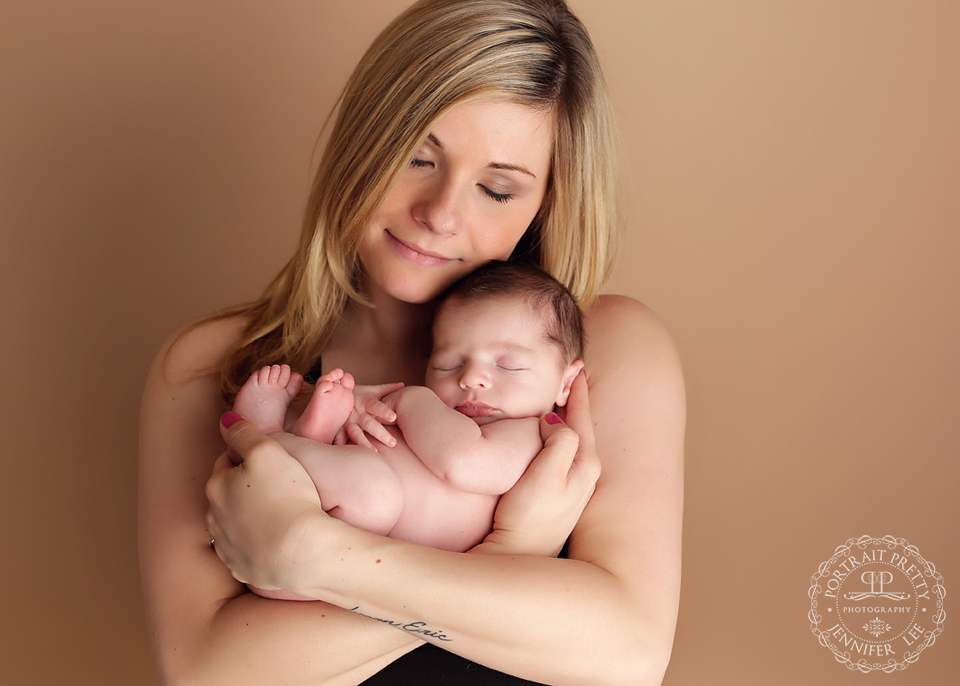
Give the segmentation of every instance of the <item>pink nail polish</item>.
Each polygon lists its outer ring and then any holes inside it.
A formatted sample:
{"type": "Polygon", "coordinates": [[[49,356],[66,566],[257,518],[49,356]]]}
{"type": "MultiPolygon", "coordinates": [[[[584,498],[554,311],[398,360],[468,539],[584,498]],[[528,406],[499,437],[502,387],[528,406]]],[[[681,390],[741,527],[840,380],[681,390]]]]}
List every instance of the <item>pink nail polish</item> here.
{"type": "Polygon", "coordinates": [[[552,425],[559,424],[564,424],[563,420],[554,412],[549,412],[544,418],[547,423],[552,425]]]}
{"type": "Polygon", "coordinates": [[[221,423],[225,428],[229,428],[237,422],[242,420],[242,417],[238,414],[232,411],[229,411],[224,413],[221,417],[221,423]]]}

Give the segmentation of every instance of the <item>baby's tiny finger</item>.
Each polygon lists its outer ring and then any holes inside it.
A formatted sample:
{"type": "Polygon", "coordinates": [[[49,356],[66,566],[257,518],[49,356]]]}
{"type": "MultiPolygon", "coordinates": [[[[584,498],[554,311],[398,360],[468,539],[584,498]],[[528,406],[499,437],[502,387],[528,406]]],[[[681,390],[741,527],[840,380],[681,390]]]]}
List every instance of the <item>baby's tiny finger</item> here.
{"type": "Polygon", "coordinates": [[[384,421],[391,422],[395,422],[397,417],[395,412],[388,406],[382,402],[376,401],[373,408],[369,413],[384,421]]]}
{"type": "Polygon", "coordinates": [[[366,432],[387,446],[394,447],[396,444],[396,439],[377,421],[368,415],[362,418],[363,428],[366,432]]]}
{"type": "Polygon", "coordinates": [[[370,442],[361,428],[355,424],[351,424],[347,429],[347,433],[354,444],[371,449],[376,450],[374,446],[370,442]]]}

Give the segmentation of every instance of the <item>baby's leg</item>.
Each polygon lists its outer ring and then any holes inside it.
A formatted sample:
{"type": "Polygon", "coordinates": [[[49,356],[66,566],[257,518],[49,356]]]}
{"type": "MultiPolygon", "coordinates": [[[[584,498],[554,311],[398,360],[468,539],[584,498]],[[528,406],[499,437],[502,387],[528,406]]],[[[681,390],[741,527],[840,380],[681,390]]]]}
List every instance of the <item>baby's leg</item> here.
{"type": "Polygon", "coordinates": [[[291,433],[327,444],[332,444],[336,435],[354,408],[354,397],[352,391],[355,382],[351,374],[346,374],[340,369],[335,369],[318,379],[313,395],[303,413],[291,429],[291,433]]]}
{"type": "Polygon", "coordinates": [[[264,433],[269,434],[283,431],[283,426],[287,408],[300,391],[303,383],[303,376],[291,372],[289,365],[275,365],[264,367],[250,377],[238,393],[234,407],[235,411],[255,424],[264,433]]]}

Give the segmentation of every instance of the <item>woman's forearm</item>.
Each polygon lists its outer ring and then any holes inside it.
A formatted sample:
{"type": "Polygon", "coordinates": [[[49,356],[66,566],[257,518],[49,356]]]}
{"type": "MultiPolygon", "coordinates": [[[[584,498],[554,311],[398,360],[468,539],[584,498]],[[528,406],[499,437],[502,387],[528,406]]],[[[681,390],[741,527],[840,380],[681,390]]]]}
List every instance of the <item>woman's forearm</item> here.
{"type": "Polygon", "coordinates": [[[355,685],[372,675],[400,656],[422,643],[417,638],[389,631],[364,618],[327,604],[267,600],[251,594],[244,594],[220,606],[205,631],[204,649],[195,653],[191,664],[186,665],[183,683],[220,685],[303,684],[331,686],[355,685]]]}
{"type": "Polygon", "coordinates": [[[296,602],[263,599],[248,592],[231,575],[205,541],[201,513],[191,514],[194,505],[187,499],[176,506],[157,507],[158,493],[151,490],[142,494],[140,511],[141,565],[148,618],[159,667],[166,684],[356,684],[417,644],[410,638],[323,602],[296,602]],[[181,516],[168,516],[176,510],[181,516]]]}
{"type": "Polygon", "coordinates": [[[655,684],[662,679],[672,640],[672,627],[650,612],[616,575],[584,561],[525,556],[450,553],[343,529],[337,559],[316,563],[325,576],[324,587],[311,589],[310,593],[492,668],[549,684],[655,684]]]}

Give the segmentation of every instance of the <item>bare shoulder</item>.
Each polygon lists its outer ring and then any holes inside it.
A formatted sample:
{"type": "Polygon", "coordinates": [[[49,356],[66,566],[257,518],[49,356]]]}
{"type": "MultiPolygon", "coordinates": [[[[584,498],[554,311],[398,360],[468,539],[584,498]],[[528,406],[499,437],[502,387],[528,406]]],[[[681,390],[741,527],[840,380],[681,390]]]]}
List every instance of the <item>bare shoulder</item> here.
{"type": "Polygon", "coordinates": [[[585,311],[585,320],[589,342],[594,342],[604,347],[612,344],[617,345],[627,340],[634,344],[640,343],[645,347],[676,360],[676,351],[670,334],[657,316],[649,307],[630,297],[619,295],[602,295],[585,311]]]}
{"type": "Polygon", "coordinates": [[[681,403],[683,399],[683,380],[679,356],[672,338],[656,314],[641,302],[625,296],[615,295],[603,295],[586,311],[585,324],[587,336],[586,364],[591,382],[591,392],[597,382],[642,383],[641,387],[632,389],[635,393],[655,383],[657,392],[668,394],[681,403]],[[643,378],[636,378],[631,374],[641,374],[643,378]]]}
{"type": "MultiPolygon", "coordinates": [[[[217,419],[221,411],[218,400],[219,366],[228,350],[237,342],[245,323],[238,317],[189,325],[172,335],[160,349],[147,378],[141,406],[140,437],[141,505],[147,496],[180,479],[196,480],[209,474],[213,461],[223,446],[217,427],[217,419]]],[[[203,492],[193,488],[195,499],[201,497],[203,492]]]]}
{"type": "Polygon", "coordinates": [[[163,345],[155,360],[155,371],[162,372],[168,382],[178,385],[188,381],[199,373],[210,369],[219,364],[230,349],[239,339],[247,323],[246,319],[239,316],[222,319],[188,324],[173,334],[163,345]]]}
{"type": "Polygon", "coordinates": [[[615,574],[633,592],[644,613],[662,629],[664,640],[673,636],[679,593],[683,490],[683,459],[685,420],[685,395],[679,356],[669,333],[654,313],[638,301],[622,296],[602,296],[586,312],[587,347],[585,356],[590,406],[601,470],[596,492],[575,530],[570,549],[573,556],[592,562],[615,574]]]}
{"type": "Polygon", "coordinates": [[[685,395],[680,359],[671,337],[657,316],[642,303],[624,296],[602,296],[586,313],[587,342],[585,360],[588,377],[591,412],[597,429],[597,446],[605,469],[618,463],[621,457],[630,456],[632,460],[668,459],[682,455],[682,439],[685,426],[685,395]],[[616,451],[606,443],[615,440],[616,451]]]}

